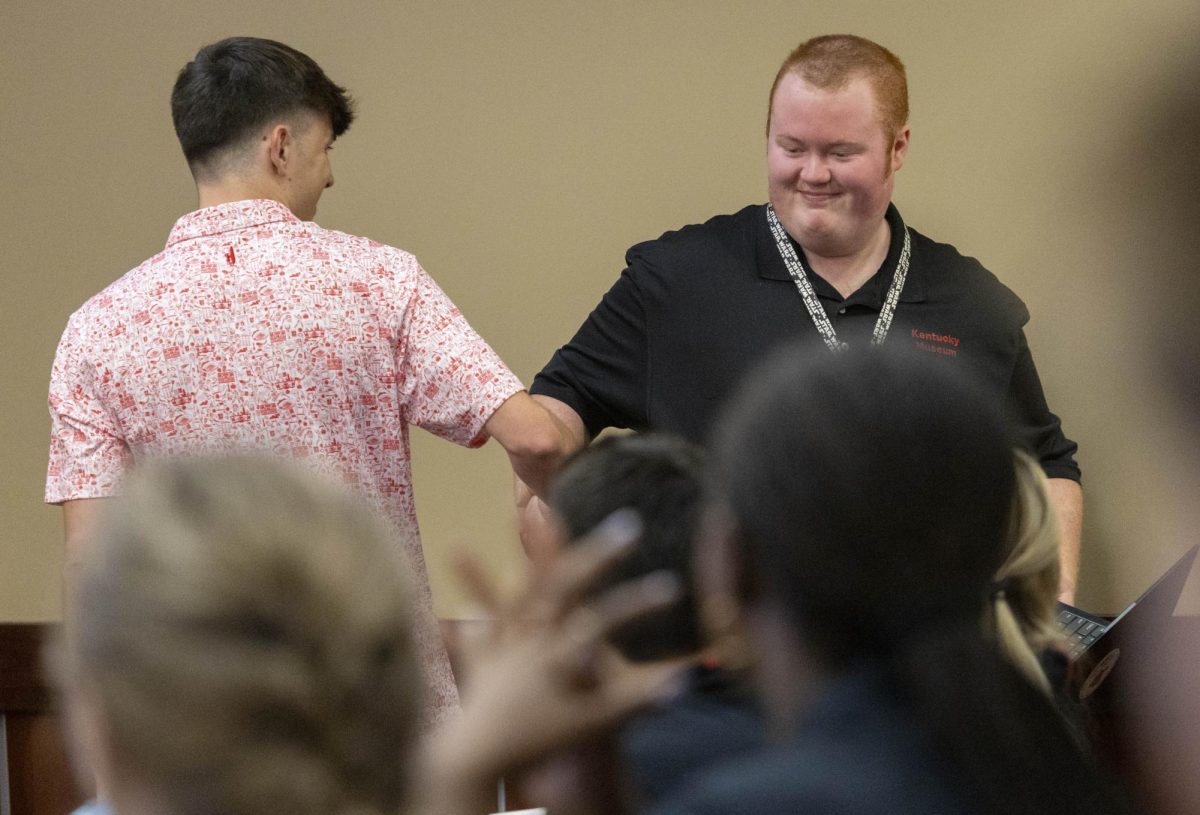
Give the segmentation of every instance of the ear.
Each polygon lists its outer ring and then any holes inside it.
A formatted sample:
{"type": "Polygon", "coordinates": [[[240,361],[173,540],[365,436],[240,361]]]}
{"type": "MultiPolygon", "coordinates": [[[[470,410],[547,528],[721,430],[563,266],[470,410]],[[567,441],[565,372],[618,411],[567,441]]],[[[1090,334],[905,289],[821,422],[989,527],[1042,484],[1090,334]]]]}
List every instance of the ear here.
{"type": "Polygon", "coordinates": [[[282,177],[287,177],[288,163],[294,148],[294,140],[292,131],[286,123],[276,123],[263,137],[267,151],[268,158],[275,174],[282,177]]]}
{"type": "Polygon", "coordinates": [[[891,151],[891,161],[893,173],[901,169],[907,152],[910,138],[910,129],[906,124],[899,132],[894,139],[891,151]]]}

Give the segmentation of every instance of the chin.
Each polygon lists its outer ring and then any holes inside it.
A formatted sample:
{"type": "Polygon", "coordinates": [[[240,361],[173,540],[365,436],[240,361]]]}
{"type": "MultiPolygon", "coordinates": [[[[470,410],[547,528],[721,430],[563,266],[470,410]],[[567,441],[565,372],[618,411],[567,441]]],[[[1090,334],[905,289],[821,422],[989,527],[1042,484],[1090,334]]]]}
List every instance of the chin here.
{"type": "Polygon", "coordinates": [[[820,240],[825,239],[833,235],[836,230],[836,223],[822,210],[813,211],[805,207],[797,207],[780,215],[781,220],[785,228],[792,236],[803,244],[807,241],[820,240]]]}

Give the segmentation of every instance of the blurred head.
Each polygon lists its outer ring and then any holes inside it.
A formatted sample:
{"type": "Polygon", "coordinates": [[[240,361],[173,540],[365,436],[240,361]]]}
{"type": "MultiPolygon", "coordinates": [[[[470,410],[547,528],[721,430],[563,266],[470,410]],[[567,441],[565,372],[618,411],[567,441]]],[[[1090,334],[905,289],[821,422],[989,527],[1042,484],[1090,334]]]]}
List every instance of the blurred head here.
{"type": "Polygon", "coordinates": [[[771,89],[767,133],[767,157],[770,200],[787,232],[809,253],[825,257],[839,257],[858,252],[877,237],[894,188],[894,173],[902,167],[909,141],[907,92],[904,66],[892,53],[871,41],[848,34],[814,38],[800,45],[782,64],[771,89]]]}
{"type": "Polygon", "coordinates": [[[652,660],[694,652],[701,647],[694,592],[691,587],[692,541],[701,502],[703,451],[684,440],[664,435],[649,434],[608,437],[589,447],[568,462],[553,483],[549,497],[550,506],[565,528],[567,540],[580,539],[617,509],[630,508],[638,512],[644,528],[636,548],[606,573],[598,591],[662,569],[680,576],[685,588],[682,600],[667,610],[635,620],[619,629],[612,638],[620,650],[632,660],[652,660]]]}
{"type": "MultiPolygon", "coordinates": [[[[1200,137],[1200,43],[1190,37],[1186,47],[1165,52],[1143,92],[1144,103],[1130,113],[1139,124],[1128,139],[1111,141],[1111,150],[1093,164],[1100,168],[1086,193],[1112,207],[1101,212],[1123,228],[1112,244],[1121,255],[1106,267],[1103,283],[1133,300],[1141,348],[1137,364],[1155,372],[1155,380],[1182,419],[1175,456],[1185,462],[1183,482],[1169,498],[1145,483],[1133,483],[1149,512],[1168,513],[1177,529],[1188,530],[1180,544],[1190,543],[1200,512],[1193,497],[1200,478],[1200,380],[1193,371],[1200,356],[1200,279],[1193,268],[1200,249],[1200,231],[1194,227],[1200,215],[1200,150],[1147,150],[1150,145],[1194,145],[1200,137]],[[1133,206],[1106,199],[1099,191],[1112,189],[1114,184],[1139,192],[1133,206]],[[1120,165],[1121,158],[1142,150],[1146,156],[1134,166],[1120,165]],[[1136,274],[1139,285],[1126,285],[1136,274]]],[[[1180,814],[1200,811],[1200,774],[1196,774],[1194,757],[1200,749],[1200,707],[1196,703],[1195,665],[1200,663],[1200,634],[1185,627],[1167,627],[1152,659],[1139,666],[1130,683],[1138,688],[1127,699],[1132,749],[1149,811],[1180,814]]]]}
{"type": "Polygon", "coordinates": [[[1059,581],[1059,550],[1058,529],[1043,470],[1036,460],[1023,451],[1016,451],[1017,490],[1013,510],[1007,557],[997,572],[989,617],[990,627],[1005,654],[1030,682],[1050,694],[1051,689],[1037,655],[1062,640],[1056,618],[1056,599],[1059,581]]]}
{"type": "Polygon", "coordinates": [[[281,181],[287,181],[287,204],[301,219],[312,219],[321,192],[334,182],[327,155],[333,141],[348,129],[354,117],[353,104],[345,89],[333,83],[310,57],[280,42],[250,37],[230,37],[202,48],[179,73],[172,94],[172,114],[176,132],[197,184],[211,183],[231,175],[259,172],[264,145],[273,151],[281,181]]]}
{"type": "MultiPolygon", "coordinates": [[[[1121,165],[1114,177],[1102,169],[1086,194],[1095,195],[1100,186],[1111,190],[1113,182],[1139,192],[1131,207],[1109,200],[1100,212],[1122,226],[1114,236],[1117,256],[1106,271],[1105,284],[1114,286],[1123,298],[1131,298],[1138,323],[1146,328],[1139,332],[1140,365],[1147,366],[1189,427],[1191,451],[1200,449],[1200,381],[1193,373],[1200,351],[1200,325],[1195,316],[1200,308],[1200,279],[1195,272],[1195,259],[1200,251],[1200,231],[1194,227],[1200,215],[1200,151],[1188,149],[1163,153],[1151,150],[1138,167],[1121,165]],[[1138,286],[1121,285],[1142,270],[1153,270],[1140,276],[1138,286]]],[[[1099,157],[1098,166],[1104,168],[1139,149],[1158,144],[1195,144],[1200,135],[1200,44],[1192,41],[1186,49],[1167,55],[1143,94],[1145,102],[1133,114],[1140,125],[1131,132],[1131,138],[1111,142],[1111,150],[1099,157]]]]}
{"type": "Polygon", "coordinates": [[[371,513],[337,487],[281,464],[251,458],[154,463],[139,470],[109,513],[83,563],[74,616],[57,665],[73,717],[91,727],[102,755],[92,757],[111,785],[113,798],[150,797],[171,815],[288,813],[396,812],[403,803],[417,727],[421,684],[411,631],[408,573],[371,513]]]}
{"type": "Polygon", "coordinates": [[[871,655],[885,655],[918,631],[980,623],[993,574],[1004,558],[1014,485],[1013,461],[1008,433],[994,406],[968,383],[932,361],[895,356],[876,350],[836,355],[789,346],[764,361],[726,412],[715,440],[711,465],[712,502],[726,522],[715,543],[726,552],[717,574],[705,574],[705,588],[724,587],[745,609],[772,608],[810,652],[831,670],[871,655]]]}
{"type": "MultiPolygon", "coordinates": [[[[876,683],[881,705],[895,704],[933,752],[931,759],[946,772],[946,785],[975,811],[987,813],[1093,813],[1119,810],[1111,790],[1085,757],[1050,702],[1008,665],[982,631],[993,575],[1007,556],[1016,483],[1012,441],[992,399],[981,394],[962,372],[935,359],[893,356],[878,348],[837,355],[791,347],[765,361],[723,417],[710,462],[712,501],[700,538],[702,563],[720,566],[702,574],[704,592],[724,592],[735,599],[757,656],[756,679],[774,726],[793,730],[827,681],[859,668],[876,683]]],[[[853,786],[862,768],[850,768],[840,782],[853,786]]],[[[893,754],[882,762],[908,760],[893,754]]]]}

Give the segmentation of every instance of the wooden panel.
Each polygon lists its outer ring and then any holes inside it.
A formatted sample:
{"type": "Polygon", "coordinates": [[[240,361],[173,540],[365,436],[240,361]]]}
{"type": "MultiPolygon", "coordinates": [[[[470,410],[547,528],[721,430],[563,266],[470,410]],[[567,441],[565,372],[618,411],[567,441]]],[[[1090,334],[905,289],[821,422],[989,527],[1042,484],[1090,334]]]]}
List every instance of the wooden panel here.
{"type": "MultiPolygon", "coordinates": [[[[54,626],[30,624],[0,624],[0,708],[6,720],[10,799],[13,815],[64,815],[83,802],[84,797],[73,779],[55,705],[54,694],[42,669],[41,652],[43,645],[53,633],[54,626]]],[[[441,620],[441,626],[458,676],[462,672],[460,641],[484,622],[469,620],[441,620]]]]}
{"type": "Polygon", "coordinates": [[[0,711],[10,712],[34,712],[45,711],[51,708],[53,695],[43,673],[41,665],[41,652],[43,644],[53,630],[53,626],[34,624],[0,624],[0,711]]]}
{"type": "Polygon", "coordinates": [[[65,815],[81,804],[84,798],[74,782],[57,717],[49,714],[25,713],[9,713],[5,715],[8,742],[9,787],[13,815],[65,815]]]}
{"type": "Polygon", "coordinates": [[[54,694],[42,670],[41,649],[54,629],[48,625],[26,624],[0,624],[0,711],[4,716],[7,739],[8,781],[11,807],[13,815],[64,815],[83,802],[83,797],[73,780],[58,718],[54,709],[54,694]]]}

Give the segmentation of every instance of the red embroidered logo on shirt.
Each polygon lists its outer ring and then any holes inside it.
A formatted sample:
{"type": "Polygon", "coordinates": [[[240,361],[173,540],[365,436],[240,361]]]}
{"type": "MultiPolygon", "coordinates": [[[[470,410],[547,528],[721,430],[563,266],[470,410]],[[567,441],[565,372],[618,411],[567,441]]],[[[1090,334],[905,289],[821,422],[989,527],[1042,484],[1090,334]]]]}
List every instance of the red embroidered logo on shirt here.
{"type": "Polygon", "coordinates": [[[953,335],[921,330],[914,328],[910,331],[915,347],[919,350],[951,357],[957,356],[960,339],[953,335]]]}

